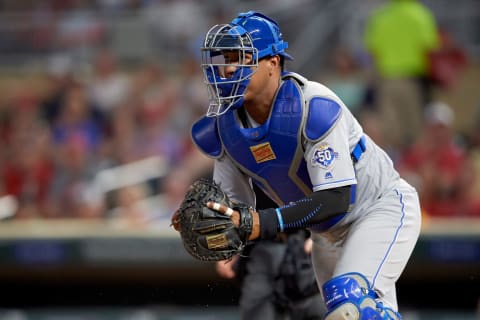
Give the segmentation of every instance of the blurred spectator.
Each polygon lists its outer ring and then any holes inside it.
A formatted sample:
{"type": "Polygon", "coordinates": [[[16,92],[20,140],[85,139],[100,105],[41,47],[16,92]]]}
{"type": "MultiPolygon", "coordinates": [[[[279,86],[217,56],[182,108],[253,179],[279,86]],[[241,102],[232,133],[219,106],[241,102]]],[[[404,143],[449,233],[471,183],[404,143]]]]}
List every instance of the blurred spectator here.
{"type": "Polygon", "coordinates": [[[138,72],[133,75],[132,93],[135,98],[139,99],[139,108],[151,110],[151,112],[165,112],[165,115],[170,115],[169,110],[173,110],[176,108],[179,97],[177,86],[170,75],[166,73],[163,66],[157,63],[150,63],[152,62],[143,64],[138,72]]]}
{"type": "Polygon", "coordinates": [[[211,178],[213,171],[213,160],[206,156],[195,147],[191,145],[181,162],[179,162],[173,166],[163,183],[162,188],[166,198],[165,201],[168,218],[177,210],[185,195],[185,194],[192,182],[200,178],[211,178]]]}
{"type": "Polygon", "coordinates": [[[468,137],[467,160],[465,165],[463,174],[465,178],[469,183],[468,188],[465,192],[465,209],[464,216],[480,217],[480,107],[477,107],[476,113],[473,117],[473,125],[469,133],[468,137]]]}
{"type": "Polygon", "coordinates": [[[395,152],[413,142],[420,132],[422,120],[422,108],[430,99],[427,81],[428,77],[428,54],[438,47],[438,34],[436,22],[432,12],[419,1],[415,0],[390,0],[372,14],[367,22],[364,37],[365,45],[372,58],[378,77],[375,87],[376,100],[375,104],[381,117],[381,124],[383,125],[384,147],[395,159],[395,152]]]}
{"type": "Polygon", "coordinates": [[[138,159],[134,149],[137,126],[135,110],[134,105],[130,103],[126,103],[118,107],[112,112],[110,123],[108,153],[110,158],[114,164],[124,164],[132,162],[138,159]]]}
{"type": "Polygon", "coordinates": [[[62,103],[69,88],[75,84],[74,72],[73,67],[73,62],[70,56],[61,54],[58,54],[51,56],[47,63],[46,73],[44,81],[47,88],[41,102],[41,116],[51,125],[56,121],[60,111],[62,103]]]}
{"type": "Polygon", "coordinates": [[[181,61],[190,53],[191,44],[196,42],[199,38],[203,38],[203,32],[208,28],[209,22],[207,21],[206,6],[197,1],[191,0],[165,0],[161,1],[147,1],[143,9],[144,18],[147,23],[152,39],[152,43],[157,51],[172,61],[181,61]]]}
{"type": "Polygon", "coordinates": [[[179,99],[178,104],[174,111],[174,125],[176,131],[185,135],[190,139],[189,134],[191,124],[205,114],[206,106],[208,102],[208,97],[206,88],[203,82],[204,80],[198,57],[194,56],[187,56],[181,64],[180,71],[177,76],[175,85],[182,94],[177,95],[179,99]]]}
{"type": "Polygon", "coordinates": [[[122,187],[115,192],[115,199],[114,203],[115,207],[108,216],[112,225],[117,228],[130,228],[143,229],[147,227],[152,217],[150,217],[151,213],[148,207],[144,201],[148,194],[147,187],[144,183],[122,187]]]}
{"type": "Polygon", "coordinates": [[[51,215],[55,217],[82,217],[91,213],[82,211],[84,201],[83,196],[87,185],[97,170],[99,164],[96,157],[102,142],[103,134],[101,126],[95,118],[93,112],[93,106],[90,104],[86,90],[81,84],[69,88],[61,107],[61,113],[52,128],[53,145],[55,152],[55,174],[50,193],[51,215]]]}
{"type": "Polygon", "coordinates": [[[164,73],[160,66],[153,64],[146,64],[139,73],[135,85],[135,112],[136,128],[131,147],[135,154],[139,158],[143,158],[155,155],[160,155],[165,157],[171,165],[181,160],[184,155],[185,149],[185,140],[183,134],[176,132],[174,126],[174,113],[179,104],[177,90],[175,85],[164,73]]]}
{"type": "Polygon", "coordinates": [[[71,142],[76,141],[85,145],[88,152],[96,152],[101,140],[102,134],[101,125],[96,117],[95,110],[88,97],[85,87],[79,84],[70,87],[62,103],[59,117],[52,127],[52,131],[54,142],[57,146],[67,145],[71,142]]]}
{"type": "Polygon", "coordinates": [[[132,11],[143,5],[146,1],[130,0],[97,0],[96,3],[100,9],[104,12],[105,16],[112,16],[113,14],[127,12],[130,10],[132,11]]]}
{"type": "Polygon", "coordinates": [[[84,139],[79,138],[70,139],[63,144],[59,150],[56,159],[55,174],[49,194],[49,216],[55,218],[74,218],[91,217],[94,211],[89,210],[85,196],[90,182],[96,173],[95,166],[92,162],[91,154],[84,139]]]}
{"type": "Polygon", "coordinates": [[[131,82],[129,78],[119,70],[117,60],[113,52],[107,49],[102,49],[95,55],[93,65],[93,77],[88,82],[88,87],[92,101],[101,112],[104,118],[109,119],[114,109],[123,103],[128,98],[131,91],[131,82]]]}
{"type": "Polygon", "coordinates": [[[369,135],[377,144],[381,145],[385,145],[382,123],[381,122],[381,117],[375,111],[368,108],[364,108],[361,112],[358,117],[361,124],[365,133],[369,135]]]}
{"type": "Polygon", "coordinates": [[[457,44],[452,34],[446,29],[439,29],[440,43],[440,47],[436,50],[430,53],[429,60],[430,66],[429,75],[434,85],[438,86],[442,89],[450,89],[455,86],[459,77],[466,66],[468,62],[466,51],[457,44]]]}
{"type": "Polygon", "coordinates": [[[366,75],[362,71],[353,54],[348,48],[340,46],[336,48],[332,51],[331,58],[334,69],[334,74],[324,81],[340,98],[345,104],[354,114],[358,115],[366,103],[367,83],[366,75]]]}
{"type": "MultiPolygon", "coordinates": [[[[72,0],[68,1],[69,9],[62,12],[57,25],[56,36],[56,43],[60,50],[67,52],[76,59],[87,56],[86,53],[93,48],[103,43],[105,36],[105,26],[99,15],[89,8],[90,2],[85,0],[72,0]]],[[[82,63],[82,60],[77,60],[77,63],[82,63]]]]}
{"type": "Polygon", "coordinates": [[[38,52],[49,52],[55,42],[55,35],[57,24],[57,17],[53,3],[50,1],[34,1],[32,11],[26,16],[31,21],[27,21],[27,25],[31,25],[32,32],[27,32],[32,48],[33,49],[38,52]]]}
{"type": "Polygon", "coordinates": [[[165,221],[167,222],[175,211],[178,209],[189,187],[194,180],[190,175],[189,177],[189,171],[185,168],[181,166],[172,169],[167,176],[163,184],[163,190],[165,197],[165,221]]]}
{"type": "Polygon", "coordinates": [[[51,144],[49,128],[39,118],[39,105],[37,99],[29,94],[23,94],[13,100],[9,110],[9,125],[2,145],[3,149],[4,161],[0,170],[1,184],[0,189],[6,194],[14,196],[18,203],[17,218],[30,218],[46,216],[48,208],[46,206],[48,191],[54,175],[54,165],[51,155],[51,144]]]}
{"type": "Polygon", "coordinates": [[[467,192],[468,184],[463,173],[466,162],[466,155],[463,146],[457,141],[453,130],[454,112],[449,106],[441,102],[436,102],[427,106],[425,110],[424,127],[423,131],[415,143],[403,152],[397,166],[401,174],[405,176],[407,180],[415,186],[419,192],[422,208],[428,215],[439,217],[452,217],[464,215],[464,197],[467,192]]]}

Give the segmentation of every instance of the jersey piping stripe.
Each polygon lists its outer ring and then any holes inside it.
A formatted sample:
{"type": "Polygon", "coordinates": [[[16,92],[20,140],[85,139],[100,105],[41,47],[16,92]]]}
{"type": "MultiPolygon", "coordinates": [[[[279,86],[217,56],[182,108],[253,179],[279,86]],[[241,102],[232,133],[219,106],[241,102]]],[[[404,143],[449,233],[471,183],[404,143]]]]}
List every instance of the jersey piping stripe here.
{"type": "Polygon", "coordinates": [[[405,205],[403,201],[403,194],[402,194],[396,189],[395,188],[395,193],[399,196],[399,200],[401,205],[401,210],[402,214],[400,219],[400,223],[388,248],[373,278],[372,283],[372,289],[375,285],[375,282],[377,277],[391,250],[397,239],[400,230],[403,226],[404,219],[405,215],[405,205]]]}
{"type": "Polygon", "coordinates": [[[317,187],[331,184],[334,184],[347,181],[351,181],[356,182],[356,178],[351,178],[347,179],[339,180],[336,181],[324,183],[318,184],[313,186],[313,187],[317,187]]]}

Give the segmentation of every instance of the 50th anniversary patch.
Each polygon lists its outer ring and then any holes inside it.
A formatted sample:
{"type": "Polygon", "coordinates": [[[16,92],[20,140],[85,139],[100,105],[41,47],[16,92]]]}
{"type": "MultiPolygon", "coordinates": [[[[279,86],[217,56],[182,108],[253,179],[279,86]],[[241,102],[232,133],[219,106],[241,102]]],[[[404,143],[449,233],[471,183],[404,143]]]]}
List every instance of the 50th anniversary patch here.
{"type": "Polygon", "coordinates": [[[316,147],[312,157],[311,160],[311,164],[314,166],[318,166],[327,169],[331,168],[334,163],[334,159],[338,158],[338,152],[335,152],[331,146],[327,143],[322,143],[316,147]]]}

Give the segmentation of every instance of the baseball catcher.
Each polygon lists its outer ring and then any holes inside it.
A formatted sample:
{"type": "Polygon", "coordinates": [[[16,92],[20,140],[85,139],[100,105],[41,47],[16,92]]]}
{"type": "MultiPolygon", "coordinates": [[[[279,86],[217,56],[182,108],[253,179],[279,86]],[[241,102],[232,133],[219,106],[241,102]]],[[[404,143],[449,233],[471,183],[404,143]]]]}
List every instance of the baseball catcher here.
{"type": "Polygon", "coordinates": [[[201,179],[194,182],[189,188],[179,208],[172,217],[172,225],[180,234],[186,251],[196,259],[207,261],[229,260],[235,255],[241,253],[247,243],[253,227],[252,209],[241,203],[232,203],[216,182],[206,179],[201,179]]]}
{"type": "Polygon", "coordinates": [[[288,47],[276,21],[258,12],[241,13],[228,23],[214,25],[207,33],[201,51],[201,65],[208,91],[209,103],[207,113],[191,126],[192,142],[206,155],[214,160],[213,181],[218,181],[231,199],[239,199],[248,205],[257,203],[252,185],[256,183],[278,206],[255,211],[241,204],[231,203],[216,185],[205,186],[205,182],[194,183],[173,222],[180,231],[186,248],[194,257],[204,260],[227,260],[242,249],[247,241],[267,241],[275,239],[279,234],[304,229],[310,229],[313,243],[312,257],[315,273],[327,310],[325,320],[364,319],[401,320],[396,295],[396,283],[410,257],[421,230],[421,208],[417,191],[401,177],[389,155],[371,139],[342,100],[323,84],[309,80],[296,73],[285,71],[285,61],[293,58],[285,51],[288,47]]]}

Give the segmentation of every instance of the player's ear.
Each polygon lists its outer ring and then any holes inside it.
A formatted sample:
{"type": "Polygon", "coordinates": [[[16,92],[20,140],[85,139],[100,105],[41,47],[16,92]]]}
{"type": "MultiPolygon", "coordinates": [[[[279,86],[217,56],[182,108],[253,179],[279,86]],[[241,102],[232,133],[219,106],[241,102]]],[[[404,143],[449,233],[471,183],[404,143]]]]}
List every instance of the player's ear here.
{"type": "Polygon", "coordinates": [[[271,60],[274,67],[279,67],[280,65],[280,55],[276,55],[274,56],[273,56],[271,60]]]}
{"type": "Polygon", "coordinates": [[[280,67],[280,57],[279,55],[275,55],[268,58],[268,63],[269,73],[272,74],[276,69],[280,67]]]}

